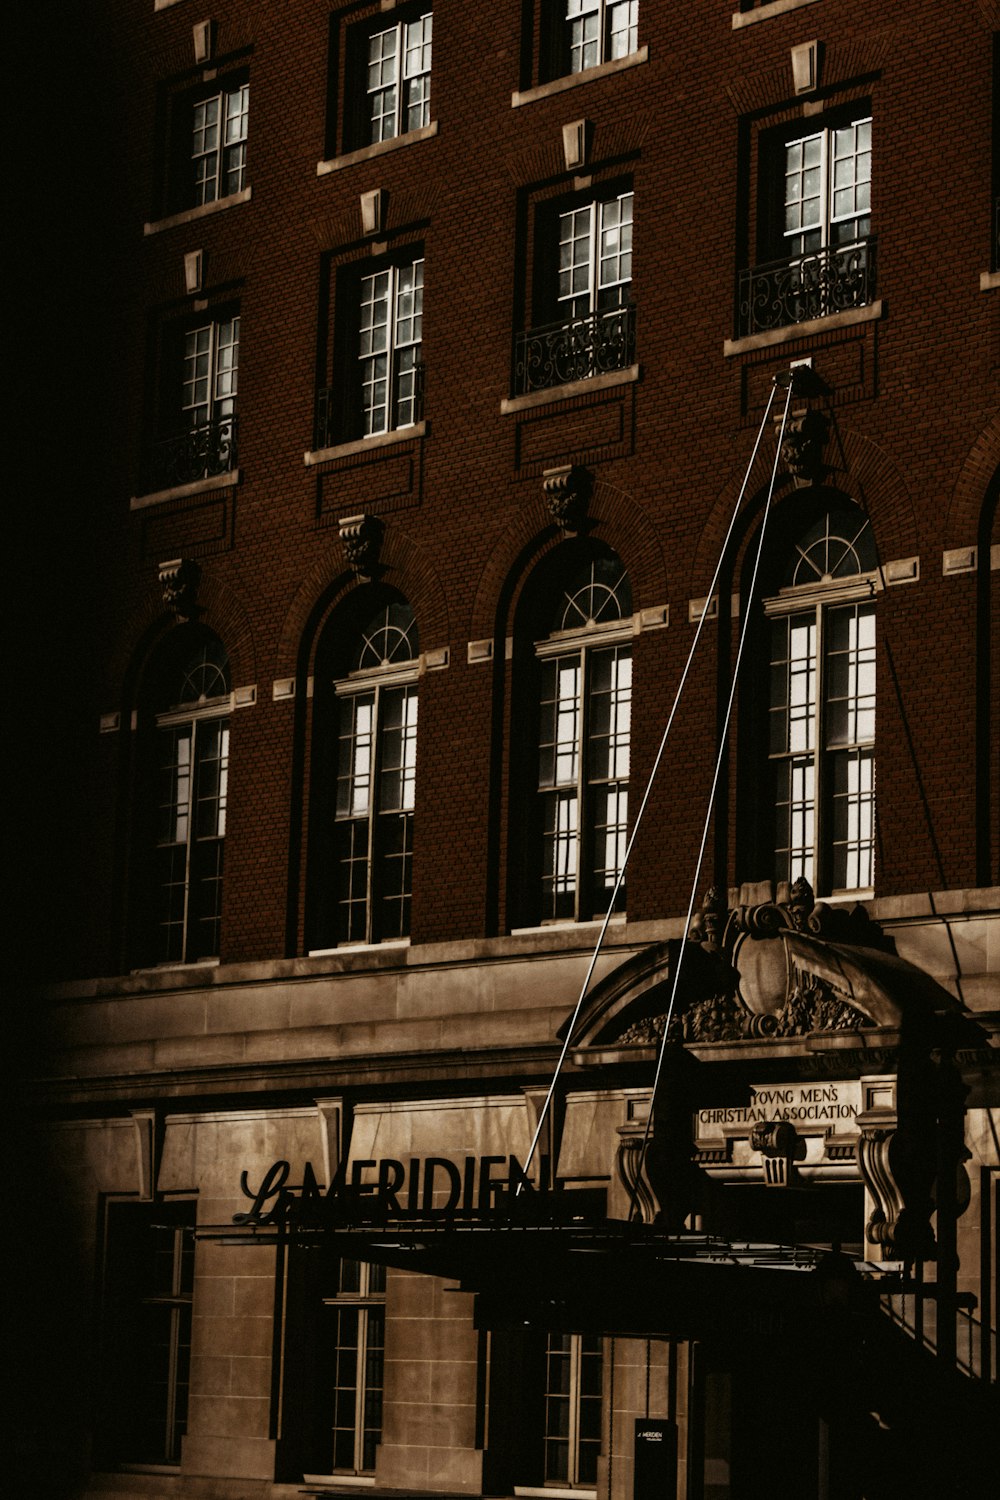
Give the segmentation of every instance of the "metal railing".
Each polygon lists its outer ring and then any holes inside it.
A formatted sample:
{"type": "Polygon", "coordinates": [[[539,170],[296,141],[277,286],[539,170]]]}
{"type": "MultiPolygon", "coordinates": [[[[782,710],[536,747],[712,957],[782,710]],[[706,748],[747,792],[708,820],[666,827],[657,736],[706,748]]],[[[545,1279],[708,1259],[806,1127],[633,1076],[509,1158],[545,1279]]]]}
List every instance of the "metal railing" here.
{"type": "MultiPolygon", "coordinates": [[[[956,1369],[969,1378],[991,1382],[997,1372],[997,1331],[984,1325],[971,1309],[958,1305],[954,1308],[956,1369]]],[[[882,1296],[881,1303],[884,1314],[920,1346],[933,1353],[938,1353],[938,1321],[947,1314],[930,1300],[924,1301],[913,1293],[894,1293],[882,1296]]]]}
{"type": "Polygon", "coordinates": [[[529,330],[516,337],[514,355],[514,395],[520,395],[626,368],[633,362],[635,345],[635,304],[626,304],[606,311],[529,330]]]}
{"type": "Polygon", "coordinates": [[[738,292],[738,337],[744,337],[865,305],[873,300],[876,286],[876,242],[874,237],[868,237],[846,246],[828,246],[807,254],[756,266],[740,272],[738,292]]]}
{"type": "Polygon", "coordinates": [[[238,460],[237,438],[238,420],[234,413],[199,425],[175,436],[153,442],[149,452],[149,469],[148,482],[151,489],[167,488],[230,472],[236,467],[238,460]]]}

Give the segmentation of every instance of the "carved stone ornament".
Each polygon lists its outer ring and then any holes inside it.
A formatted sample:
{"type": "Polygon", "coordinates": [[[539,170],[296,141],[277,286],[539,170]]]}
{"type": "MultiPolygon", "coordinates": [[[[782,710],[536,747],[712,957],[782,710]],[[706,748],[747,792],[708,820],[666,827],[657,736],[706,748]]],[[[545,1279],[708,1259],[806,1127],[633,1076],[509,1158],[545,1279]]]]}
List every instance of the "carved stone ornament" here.
{"type": "Polygon", "coordinates": [[[790,419],[786,425],[781,454],[784,465],[797,481],[806,484],[818,482],[824,467],[823,454],[827,436],[828,421],[820,411],[811,409],[790,419]]]}
{"type": "Polygon", "coordinates": [[[203,572],[198,563],[191,559],[176,559],[159,565],[159,579],[163,592],[163,600],[166,607],[174,612],[179,620],[190,620],[198,613],[197,594],[203,572]]]}
{"type": "MultiPolygon", "coordinates": [[[[780,886],[775,900],[731,909],[720,891],[709,889],[691,922],[687,939],[698,951],[699,963],[690,965],[670,1023],[670,1040],[699,1043],[803,1036],[815,1031],[858,1031],[873,1026],[871,1018],[851,1003],[853,991],[836,966],[823,960],[835,943],[839,954],[855,943],[874,954],[884,947],[880,931],[860,905],[852,910],[818,904],[807,881],[780,886]]],[[[648,1008],[644,1016],[632,1016],[613,1039],[620,1045],[657,1045],[664,1033],[665,1017],[648,1008]]]]}
{"type": "Polygon", "coordinates": [[[586,513],[590,490],[590,478],[586,471],[578,466],[567,465],[545,471],[543,475],[543,490],[548,507],[554,521],[566,531],[574,532],[578,531],[586,513]]]}
{"type": "Polygon", "coordinates": [[[370,578],[378,567],[382,538],[382,526],[376,518],[368,514],[361,514],[341,519],[338,523],[346,564],[358,578],[370,578]]]}

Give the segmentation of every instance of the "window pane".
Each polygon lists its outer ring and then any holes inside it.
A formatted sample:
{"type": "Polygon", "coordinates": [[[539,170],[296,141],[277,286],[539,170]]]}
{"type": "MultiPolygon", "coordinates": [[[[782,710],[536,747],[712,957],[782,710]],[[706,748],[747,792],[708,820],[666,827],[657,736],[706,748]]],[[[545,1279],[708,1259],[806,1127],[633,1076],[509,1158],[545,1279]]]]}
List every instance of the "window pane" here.
{"type": "Polygon", "coordinates": [[[772,635],[770,689],[770,753],[800,752],[812,749],[814,739],[817,689],[815,648],[816,630],[815,615],[811,613],[777,619],[772,622],[772,635]]]}
{"type": "Polygon", "coordinates": [[[546,795],[544,809],[542,889],[543,893],[543,915],[548,918],[572,918],[575,914],[575,897],[577,882],[578,844],[578,799],[575,791],[546,795]]]}
{"type": "Polygon", "coordinates": [[[774,801],[775,811],[775,872],[778,879],[792,881],[800,877],[814,882],[815,810],[815,764],[812,758],[807,760],[793,759],[777,762],[774,767],[775,781],[774,801]]]}
{"type": "Polygon", "coordinates": [[[579,748],[581,663],[578,655],[546,661],[542,666],[542,682],[539,775],[539,787],[575,786],[579,768],[579,748]]]}
{"type": "Polygon", "coordinates": [[[606,47],[606,57],[612,59],[628,55],[638,49],[638,0],[608,0],[607,13],[608,37],[606,47]]]}
{"type": "Polygon", "coordinates": [[[826,676],[827,688],[827,742],[830,746],[870,742],[874,737],[875,713],[875,628],[874,605],[854,604],[828,610],[826,626],[827,632],[826,676]]]}
{"type": "Polygon", "coordinates": [[[839,751],[833,758],[832,825],[832,881],[834,889],[858,889],[871,886],[873,882],[874,844],[874,762],[871,750],[839,751]]]}
{"type": "Polygon", "coordinates": [[[374,736],[375,697],[372,692],[341,700],[340,708],[340,728],[338,754],[338,774],[336,808],[338,817],[353,817],[366,814],[370,805],[374,736]]]}
{"type": "Polygon", "coordinates": [[[380,811],[412,811],[414,804],[417,719],[418,700],[416,684],[384,691],[382,697],[381,765],[379,803],[380,811]]]}
{"type": "Polygon", "coordinates": [[[588,768],[588,779],[628,778],[629,770],[631,686],[631,650],[626,646],[592,653],[590,660],[590,730],[588,768]]]}

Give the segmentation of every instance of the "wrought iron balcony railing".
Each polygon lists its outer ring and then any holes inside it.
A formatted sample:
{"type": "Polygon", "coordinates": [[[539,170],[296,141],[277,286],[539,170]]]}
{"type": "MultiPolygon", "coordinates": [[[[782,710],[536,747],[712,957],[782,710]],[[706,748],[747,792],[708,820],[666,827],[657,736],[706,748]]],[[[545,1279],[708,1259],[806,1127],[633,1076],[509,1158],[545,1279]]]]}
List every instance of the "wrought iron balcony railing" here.
{"type": "Polygon", "coordinates": [[[167,488],[230,472],[237,466],[237,415],[231,414],[194,427],[176,436],[154,442],[149,453],[149,484],[152,489],[167,488]]]}
{"type": "Polygon", "coordinates": [[[533,329],[517,336],[514,354],[514,395],[520,395],[626,368],[633,362],[635,345],[635,304],[626,304],[606,311],[533,329]]]}
{"type": "MultiPolygon", "coordinates": [[[[357,392],[345,391],[344,386],[318,388],[316,395],[314,434],[314,448],[319,451],[362,436],[362,420],[356,410],[357,392]]],[[[394,421],[389,430],[396,430],[420,422],[423,417],[425,365],[419,361],[408,370],[397,375],[394,408],[398,410],[401,399],[405,400],[406,421],[394,421]],[[403,379],[412,380],[412,386],[402,392],[400,388],[403,379]]]]}
{"type": "Polygon", "coordinates": [[[827,246],[809,254],[756,266],[739,273],[738,336],[743,337],[866,305],[874,299],[876,280],[876,242],[873,236],[845,246],[827,246]]]}

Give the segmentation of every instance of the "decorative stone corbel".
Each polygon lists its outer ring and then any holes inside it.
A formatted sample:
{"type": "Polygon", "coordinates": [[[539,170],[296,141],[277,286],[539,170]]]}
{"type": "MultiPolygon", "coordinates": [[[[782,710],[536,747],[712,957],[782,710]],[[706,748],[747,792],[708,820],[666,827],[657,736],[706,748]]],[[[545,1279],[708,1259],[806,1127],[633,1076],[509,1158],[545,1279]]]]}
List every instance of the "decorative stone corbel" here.
{"type": "Polygon", "coordinates": [[[794,1126],[789,1121],[774,1120],[755,1122],[750,1130],[749,1143],[750,1149],[760,1153],[763,1159],[764,1182],[768,1186],[789,1186],[792,1182],[794,1171],[793,1163],[799,1142],[798,1134],[794,1126]]]}
{"type": "Polygon", "coordinates": [[[575,533],[579,530],[585,516],[590,492],[590,477],[585,469],[573,465],[566,465],[543,471],[543,489],[547,505],[554,521],[566,531],[575,533]]]}
{"type": "Polygon", "coordinates": [[[202,576],[202,570],[198,563],[191,559],[175,559],[159,564],[159,579],[163,592],[163,600],[166,607],[174,612],[179,620],[190,620],[198,613],[197,594],[202,576]]]}
{"type": "Polygon", "coordinates": [[[934,1238],[930,1223],[932,1207],[930,1190],[933,1179],[933,1164],[894,1119],[875,1120],[873,1110],[868,1116],[858,1115],[860,1131],[856,1148],[858,1164],[866,1187],[874,1201],[874,1207],[866,1226],[867,1243],[879,1246],[883,1260],[902,1259],[909,1262],[934,1258],[934,1238]]]}
{"type": "Polygon", "coordinates": [[[338,520],[339,532],[347,565],[359,579],[371,579],[378,565],[382,539],[382,525],[376,518],[366,512],[338,520]]]}
{"type": "Polygon", "coordinates": [[[786,424],[781,453],[783,462],[799,487],[818,482],[824,469],[823,453],[827,437],[828,424],[825,416],[818,410],[810,409],[791,418],[786,424]]]}
{"type": "Polygon", "coordinates": [[[619,1142],[615,1165],[618,1179],[626,1194],[626,1203],[633,1206],[640,1221],[645,1224],[652,1224],[663,1215],[666,1205],[666,1184],[660,1180],[657,1170],[658,1160],[655,1152],[650,1151],[651,1142],[644,1148],[644,1121],[636,1121],[617,1127],[619,1142]]]}

